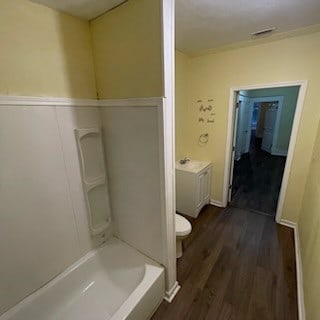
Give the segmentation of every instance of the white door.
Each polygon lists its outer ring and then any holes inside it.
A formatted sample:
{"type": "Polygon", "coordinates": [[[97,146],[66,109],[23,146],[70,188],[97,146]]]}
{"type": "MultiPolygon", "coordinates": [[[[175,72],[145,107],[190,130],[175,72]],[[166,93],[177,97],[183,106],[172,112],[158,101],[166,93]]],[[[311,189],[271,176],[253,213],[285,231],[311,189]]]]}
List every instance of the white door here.
{"type": "Polygon", "coordinates": [[[272,145],[273,139],[274,129],[277,116],[278,108],[278,102],[274,102],[276,103],[270,103],[266,111],[264,124],[264,128],[262,142],[261,149],[269,153],[271,153],[272,149],[272,145]]]}
{"type": "Polygon", "coordinates": [[[251,134],[251,126],[253,110],[253,104],[251,103],[249,98],[246,98],[243,103],[242,108],[243,106],[243,142],[242,153],[248,153],[250,148],[251,134]]]}
{"type": "Polygon", "coordinates": [[[240,160],[242,154],[249,152],[251,135],[252,108],[249,97],[239,96],[239,102],[237,122],[237,128],[235,152],[235,159],[240,160]]]}
{"type": "Polygon", "coordinates": [[[234,127],[235,133],[234,139],[235,151],[234,160],[238,161],[239,160],[240,160],[242,153],[242,126],[241,115],[240,111],[242,102],[240,100],[237,104],[235,118],[235,129],[234,127]]]}

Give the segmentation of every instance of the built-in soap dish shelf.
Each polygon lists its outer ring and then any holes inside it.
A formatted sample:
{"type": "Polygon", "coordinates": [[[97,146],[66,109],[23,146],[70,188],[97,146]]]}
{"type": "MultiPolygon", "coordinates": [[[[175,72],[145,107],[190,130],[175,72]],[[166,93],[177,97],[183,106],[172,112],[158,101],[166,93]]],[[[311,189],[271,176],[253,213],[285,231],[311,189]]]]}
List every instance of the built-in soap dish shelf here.
{"type": "Polygon", "coordinates": [[[90,231],[93,236],[100,234],[107,229],[111,222],[109,198],[108,193],[107,178],[104,158],[104,154],[101,129],[98,127],[93,127],[89,128],[85,128],[75,129],[75,133],[80,161],[81,173],[83,186],[88,213],[90,231]]]}

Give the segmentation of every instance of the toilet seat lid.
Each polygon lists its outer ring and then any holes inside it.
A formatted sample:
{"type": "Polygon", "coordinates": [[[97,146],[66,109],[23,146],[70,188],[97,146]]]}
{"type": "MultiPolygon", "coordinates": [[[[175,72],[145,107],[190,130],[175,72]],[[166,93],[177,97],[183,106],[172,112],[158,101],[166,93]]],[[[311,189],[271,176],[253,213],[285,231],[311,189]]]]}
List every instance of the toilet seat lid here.
{"type": "Polygon", "coordinates": [[[176,235],[176,236],[180,236],[180,237],[188,235],[191,231],[192,229],[192,227],[190,223],[187,219],[182,216],[178,214],[175,214],[176,235]]]}

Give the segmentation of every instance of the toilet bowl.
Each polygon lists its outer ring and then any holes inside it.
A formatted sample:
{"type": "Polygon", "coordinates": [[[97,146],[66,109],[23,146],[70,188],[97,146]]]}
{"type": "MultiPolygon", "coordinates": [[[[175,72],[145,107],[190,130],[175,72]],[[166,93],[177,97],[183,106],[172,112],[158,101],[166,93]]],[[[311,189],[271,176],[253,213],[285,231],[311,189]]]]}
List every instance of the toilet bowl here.
{"type": "Polygon", "coordinates": [[[182,240],[184,239],[191,233],[192,227],[190,223],[187,219],[182,216],[178,214],[175,214],[176,237],[176,257],[179,258],[182,256],[183,252],[182,244],[182,240]]]}

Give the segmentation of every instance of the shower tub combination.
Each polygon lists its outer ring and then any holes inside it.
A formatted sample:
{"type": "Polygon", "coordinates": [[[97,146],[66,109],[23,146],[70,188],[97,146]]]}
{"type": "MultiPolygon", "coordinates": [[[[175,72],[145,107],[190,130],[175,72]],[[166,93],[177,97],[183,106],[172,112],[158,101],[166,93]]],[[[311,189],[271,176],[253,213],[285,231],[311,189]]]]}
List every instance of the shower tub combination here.
{"type": "Polygon", "coordinates": [[[32,294],[1,316],[0,320],[118,320],[138,320],[149,319],[164,297],[164,268],[155,262],[116,238],[111,238],[105,245],[89,253],[43,287],[32,294]]]}

